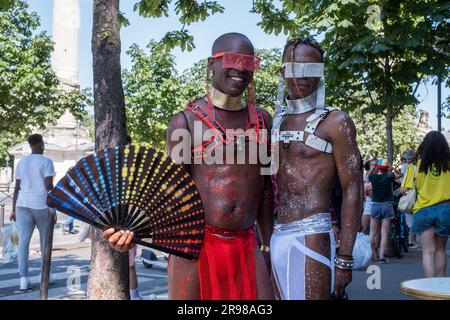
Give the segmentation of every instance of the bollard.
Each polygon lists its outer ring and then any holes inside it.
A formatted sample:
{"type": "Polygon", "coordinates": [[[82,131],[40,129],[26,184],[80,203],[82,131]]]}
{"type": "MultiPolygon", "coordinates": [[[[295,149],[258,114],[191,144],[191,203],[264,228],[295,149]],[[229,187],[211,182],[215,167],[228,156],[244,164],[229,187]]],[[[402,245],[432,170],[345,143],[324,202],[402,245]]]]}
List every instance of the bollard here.
{"type": "Polygon", "coordinates": [[[40,296],[41,300],[47,300],[48,296],[49,278],[51,270],[51,258],[53,243],[53,236],[55,220],[56,216],[56,212],[54,209],[48,208],[48,213],[49,211],[47,222],[47,229],[46,234],[45,245],[43,255],[42,270],[41,275],[40,296]]]}

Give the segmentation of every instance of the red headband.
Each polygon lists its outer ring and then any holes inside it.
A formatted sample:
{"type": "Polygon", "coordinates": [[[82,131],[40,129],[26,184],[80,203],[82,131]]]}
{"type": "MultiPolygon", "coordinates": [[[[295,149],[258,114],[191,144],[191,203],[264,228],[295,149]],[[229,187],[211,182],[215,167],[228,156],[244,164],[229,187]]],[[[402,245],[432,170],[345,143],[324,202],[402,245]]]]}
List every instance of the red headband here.
{"type": "Polygon", "coordinates": [[[260,62],[260,58],[252,55],[247,55],[230,52],[220,52],[213,55],[212,58],[216,59],[218,58],[222,58],[222,67],[227,68],[236,69],[241,71],[256,72],[259,70],[260,62]]]}

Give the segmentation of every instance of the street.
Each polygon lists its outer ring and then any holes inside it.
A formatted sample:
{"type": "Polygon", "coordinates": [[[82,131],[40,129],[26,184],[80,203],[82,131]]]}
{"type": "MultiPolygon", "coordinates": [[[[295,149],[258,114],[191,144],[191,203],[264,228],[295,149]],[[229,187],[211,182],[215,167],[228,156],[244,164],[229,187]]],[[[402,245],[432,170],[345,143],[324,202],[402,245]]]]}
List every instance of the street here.
{"type": "MultiPolygon", "coordinates": [[[[62,235],[61,230],[57,224],[54,233],[54,241],[52,257],[52,271],[56,278],[56,282],[49,285],[49,291],[48,296],[50,300],[65,299],[86,299],[87,280],[90,264],[90,241],[79,242],[76,235],[62,235]]],[[[39,240],[37,228],[35,229],[30,246],[30,254],[29,275],[32,285],[32,289],[24,293],[18,291],[19,287],[19,279],[17,262],[5,264],[0,263],[0,300],[33,300],[40,299],[39,288],[41,269],[41,261],[39,251],[39,240]]],[[[139,246],[136,258],[136,270],[138,278],[140,294],[145,298],[154,299],[167,299],[167,274],[163,258],[158,267],[146,268],[140,260],[140,251],[144,248],[139,246]]],[[[76,226],[74,230],[79,230],[76,226]]]]}
{"type": "MultiPolygon", "coordinates": [[[[413,249],[401,259],[391,258],[389,264],[369,266],[369,270],[354,270],[353,275],[353,281],[347,289],[349,300],[409,300],[413,299],[400,293],[400,281],[423,277],[421,262],[421,249],[413,249]],[[379,284],[373,279],[379,275],[379,284]]],[[[54,232],[54,243],[52,259],[52,269],[57,281],[49,286],[49,299],[53,300],[60,299],[85,299],[90,261],[90,241],[79,242],[76,234],[72,235],[63,235],[58,224],[54,232]]],[[[40,268],[39,241],[37,229],[36,228],[30,246],[30,279],[33,285],[32,290],[24,293],[19,291],[19,282],[17,262],[6,264],[0,264],[0,300],[30,300],[39,299],[40,268]]],[[[167,276],[165,260],[159,255],[159,265],[146,269],[140,259],[140,252],[143,247],[138,247],[138,253],[136,257],[136,267],[139,285],[139,291],[144,298],[162,300],[167,299],[167,276]]],[[[78,230],[76,221],[74,230],[78,230]]],[[[446,253],[450,256],[449,249],[446,253]]]]}

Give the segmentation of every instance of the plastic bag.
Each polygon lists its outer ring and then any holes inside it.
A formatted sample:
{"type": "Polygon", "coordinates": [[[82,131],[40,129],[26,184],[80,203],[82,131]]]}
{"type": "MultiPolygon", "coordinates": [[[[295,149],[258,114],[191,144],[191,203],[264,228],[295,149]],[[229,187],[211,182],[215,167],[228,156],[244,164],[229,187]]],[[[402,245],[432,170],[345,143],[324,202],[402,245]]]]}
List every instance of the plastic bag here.
{"type": "Polygon", "coordinates": [[[78,239],[80,242],[84,242],[86,239],[90,239],[90,235],[91,229],[89,224],[82,222],[80,222],[80,231],[78,234],[78,239]]]}
{"type": "Polygon", "coordinates": [[[398,210],[402,211],[403,212],[412,212],[416,199],[417,195],[415,188],[414,189],[408,190],[406,194],[400,198],[398,206],[398,210]]]}
{"type": "Polygon", "coordinates": [[[412,212],[412,210],[416,201],[417,195],[415,180],[417,175],[417,166],[414,166],[414,172],[413,189],[408,190],[406,194],[400,198],[398,206],[398,210],[402,211],[403,212],[412,212]]]}
{"type": "Polygon", "coordinates": [[[369,236],[363,233],[357,233],[357,236],[353,250],[354,266],[354,270],[359,270],[364,269],[368,267],[371,261],[372,255],[372,249],[370,243],[369,236]]]}
{"type": "Polygon", "coordinates": [[[3,263],[9,263],[13,262],[17,260],[18,248],[19,237],[17,228],[16,223],[11,223],[4,226],[3,231],[3,263]]]}

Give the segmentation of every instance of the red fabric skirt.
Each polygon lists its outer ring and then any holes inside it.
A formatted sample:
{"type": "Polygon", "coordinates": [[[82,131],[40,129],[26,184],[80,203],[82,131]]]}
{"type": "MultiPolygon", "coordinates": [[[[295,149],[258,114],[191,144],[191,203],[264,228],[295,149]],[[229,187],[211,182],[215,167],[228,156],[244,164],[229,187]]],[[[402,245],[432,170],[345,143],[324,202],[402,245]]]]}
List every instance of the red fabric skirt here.
{"type": "Polygon", "coordinates": [[[202,300],[256,300],[256,279],[254,261],[254,249],[257,245],[254,229],[253,227],[247,230],[237,231],[228,231],[207,225],[203,243],[198,261],[201,297],[202,300]]]}

